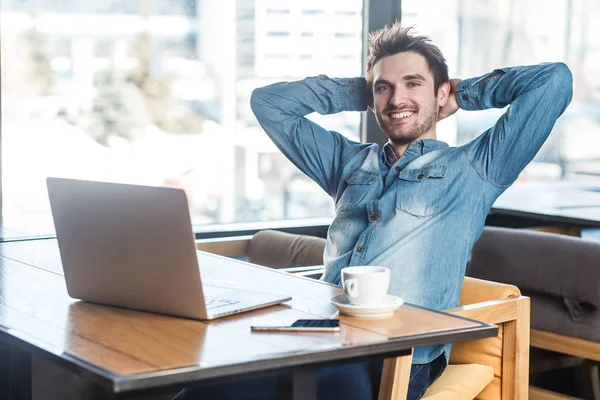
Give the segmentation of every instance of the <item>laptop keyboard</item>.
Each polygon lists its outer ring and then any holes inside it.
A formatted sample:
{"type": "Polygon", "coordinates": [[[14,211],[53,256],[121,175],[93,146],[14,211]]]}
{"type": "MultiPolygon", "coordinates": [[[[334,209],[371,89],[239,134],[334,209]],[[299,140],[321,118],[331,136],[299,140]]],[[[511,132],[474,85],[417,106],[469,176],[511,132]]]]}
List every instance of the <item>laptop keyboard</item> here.
{"type": "Polygon", "coordinates": [[[240,302],[237,300],[233,300],[221,298],[209,297],[205,297],[205,305],[207,310],[235,304],[240,302]]]}

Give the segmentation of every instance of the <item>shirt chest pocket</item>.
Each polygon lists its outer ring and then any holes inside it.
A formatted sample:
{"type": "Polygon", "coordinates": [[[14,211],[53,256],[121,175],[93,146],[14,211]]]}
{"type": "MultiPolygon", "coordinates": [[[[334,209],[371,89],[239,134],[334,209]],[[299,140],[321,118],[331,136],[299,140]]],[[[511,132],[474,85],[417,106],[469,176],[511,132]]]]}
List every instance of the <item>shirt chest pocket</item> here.
{"type": "Polygon", "coordinates": [[[425,217],[432,216],[441,212],[446,207],[447,187],[447,165],[432,165],[423,168],[410,170],[404,170],[400,172],[399,176],[396,200],[397,209],[414,216],[421,217],[425,217]]]}
{"type": "Polygon", "coordinates": [[[357,170],[345,179],[347,185],[341,196],[336,203],[336,212],[349,211],[355,208],[367,194],[369,190],[373,190],[373,183],[376,182],[380,175],[364,170],[357,170]]]}

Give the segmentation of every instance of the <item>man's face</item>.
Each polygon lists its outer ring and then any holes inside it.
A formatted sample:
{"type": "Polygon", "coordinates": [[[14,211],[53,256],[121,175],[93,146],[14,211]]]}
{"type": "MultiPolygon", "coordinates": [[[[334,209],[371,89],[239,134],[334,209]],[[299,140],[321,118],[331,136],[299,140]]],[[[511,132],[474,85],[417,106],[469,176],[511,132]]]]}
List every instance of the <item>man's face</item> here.
{"type": "Polygon", "coordinates": [[[435,138],[435,125],[437,121],[439,109],[438,97],[434,90],[434,79],[425,58],[416,52],[403,52],[380,59],[373,67],[373,104],[378,124],[392,142],[398,144],[407,144],[419,138],[435,138]]]}

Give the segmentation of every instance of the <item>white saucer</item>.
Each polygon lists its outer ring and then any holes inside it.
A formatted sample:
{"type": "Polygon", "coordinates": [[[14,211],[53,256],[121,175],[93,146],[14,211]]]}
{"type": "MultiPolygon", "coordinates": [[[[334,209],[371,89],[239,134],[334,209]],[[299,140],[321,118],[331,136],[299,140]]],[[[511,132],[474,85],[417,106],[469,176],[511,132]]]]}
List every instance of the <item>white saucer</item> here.
{"type": "Polygon", "coordinates": [[[398,308],[404,304],[404,301],[399,297],[392,295],[386,295],[383,304],[374,306],[358,306],[350,304],[345,294],[332,297],[329,301],[341,312],[339,313],[350,316],[368,318],[373,318],[389,316],[393,314],[398,308]]]}

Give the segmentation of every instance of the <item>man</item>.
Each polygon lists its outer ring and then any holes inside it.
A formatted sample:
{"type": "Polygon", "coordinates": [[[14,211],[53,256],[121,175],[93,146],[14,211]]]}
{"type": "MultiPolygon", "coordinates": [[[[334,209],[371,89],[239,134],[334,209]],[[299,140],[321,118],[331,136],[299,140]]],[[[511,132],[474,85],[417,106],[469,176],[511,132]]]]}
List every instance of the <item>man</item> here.
{"type": "MultiPolygon", "coordinates": [[[[331,79],[323,75],[289,83],[279,83],[255,90],[251,100],[253,110],[262,127],[285,155],[334,199],[336,215],[329,229],[324,257],[326,281],[340,285],[340,269],[354,265],[384,265],[392,270],[390,292],[410,303],[438,310],[457,306],[470,250],[480,235],[488,212],[498,196],[511,185],[540,148],[572,97],[572,77],[567,67],[561,63],[498,69],[486,75],[465,80],[449,80],[445,59],[437,47],[424,37],[416,36],[396,23],[371,35],[365,78],[331,79]],[[436,139],[436,123],[461,109],[476,110],[508,106],[508,110],[495,125],[465,146],[451,147],[436,139]],[[389,139],[381,151],[376,144],[354,142],[305,118],[310,113],[330,114],[345,111],[365,111],[369,106],[374,110],[379,125],[389,139]]],[[[378,389],[382,362],[330,368],[319,373],[319,396],[323,398],[375,398],[378,389]]],[[[415,348],[409,386],[409,399],[418,399],[447,366],[451,345],[415,348]]]]}

